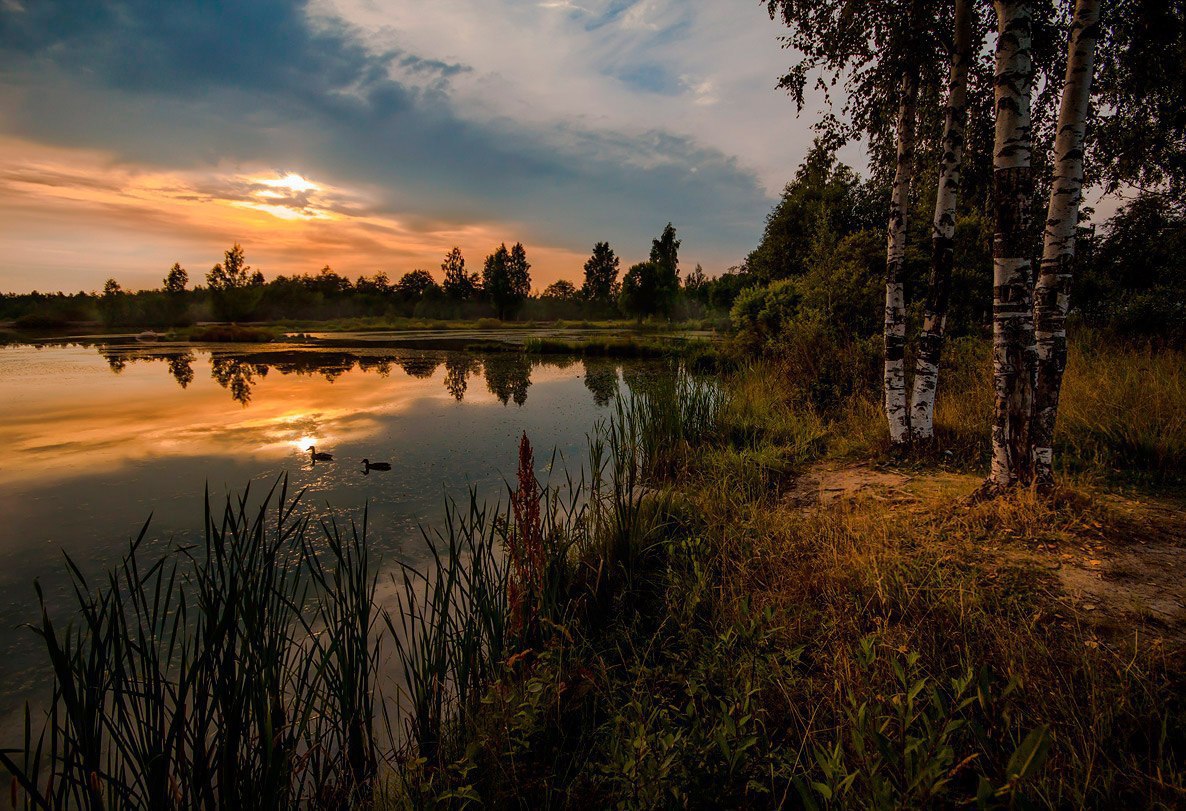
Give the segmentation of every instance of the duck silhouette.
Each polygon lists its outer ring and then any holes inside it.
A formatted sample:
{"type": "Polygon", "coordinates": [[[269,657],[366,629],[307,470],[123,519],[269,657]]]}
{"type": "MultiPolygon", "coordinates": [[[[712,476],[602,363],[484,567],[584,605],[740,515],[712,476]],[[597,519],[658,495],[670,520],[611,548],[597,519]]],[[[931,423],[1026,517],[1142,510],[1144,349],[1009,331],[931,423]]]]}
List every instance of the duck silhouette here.
{"type": "Polygon", "coordinates": [[[384,462],[378,462],[372,463],[367,459],[363,459],[364,469],[364,475],[369,473],[371,470],[382,471],[391,471],[391,464],[384,462]]]}
{"type": "Polygon", "coordinates": [[[312,462],[323,461],[333,461],[333,458],[332,454],[321,452],[317,452],[315,446],[311,446],[305,450],[310,452],[312,462]]]}

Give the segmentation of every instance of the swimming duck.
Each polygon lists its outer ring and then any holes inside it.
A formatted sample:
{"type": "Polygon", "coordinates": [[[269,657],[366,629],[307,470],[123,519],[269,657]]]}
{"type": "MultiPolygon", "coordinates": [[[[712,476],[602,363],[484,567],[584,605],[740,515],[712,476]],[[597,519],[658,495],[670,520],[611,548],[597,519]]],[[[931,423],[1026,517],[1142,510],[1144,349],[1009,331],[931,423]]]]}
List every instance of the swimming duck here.
{"type": "Polygon", "coordinates": [[[384,462],[371,463],[368,459],[363,459],[364,469],[364,473],[368,473],[372,470],[383,471],[391,471],[391,464],[384,462]]]}
{"type": "Polygon", "coordinates": [[[316,451],[315,446],[311,446],[305,450],[310,452],[312,462],[320,461],[333,461],[333,457],[332,454],[316,451]]]}

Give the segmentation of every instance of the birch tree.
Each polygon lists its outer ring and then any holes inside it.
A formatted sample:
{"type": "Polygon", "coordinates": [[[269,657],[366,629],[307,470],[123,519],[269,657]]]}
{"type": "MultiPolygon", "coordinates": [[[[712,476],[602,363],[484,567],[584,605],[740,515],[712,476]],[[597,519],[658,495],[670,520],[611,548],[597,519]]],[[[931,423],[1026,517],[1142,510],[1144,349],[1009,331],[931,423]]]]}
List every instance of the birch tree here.
{"type": "Polygon", "coordinates": [[[911,399],[910,428],[913,440],[927,441],[933,437],[933,417],[954,260],[956,210],[959,194],[967,115],[968,74],[972,58],[972,15],[971,0],[955,0],[954,27],[943,135],[932,234],[932,264],[922,330],[918,344],[911,399]]]}
{"type": "Polygon", "coordinates": [[[780,17],[792,32],[785,42],[804,57],[780,82],[802,109],[808,77],[817,70],[832,77],[830,83],[821,77],[815,86],[825,91],[843,78],[846,95],[844,111],[850,120],[847,125],[829,117],[819,127],[840,140],[856,135],[866,136],[875,172],[894,166],[887,222],[884,322],[884,403],[891,440],[897,445],[909,441],[909,396],[906,385],[905,360],[906,319],[903,272],[907,241],[907,217],[916,154],[921,91],[925,88],[926,110],[932,110],[940,81],[935,73],[939,43],[923,20],[941,23],[946,5],[932,0],[871,0],[859,4],[850,0],[770,0],[768,7],[772,17],[780,17]]]}
{"type": "Polygon", "coordinates": [[[891,441],[895,444],[905,443],[910,437],[910,417],[907,407],[905,372],[906,315],[902,271],[906,253],[907,215],[913,173],[918,83],[917,71],[911,70],[903,77],[897,127],[897,145],[896,166],[890,200],[887,235],[886,290],[884,320],[884,404],[891,441]]]}
{"type": "Polygon", "coordinates": [[[993,377],[994,399],[991,472],[986,487],[999,491],[1022,479],[1029,458],[1028,431],[1036,353],[1032,338],[1033,330],[1031,264],[1027,237],[1032,186],[1030,109],[1033,75],[1031,56],[1031,9],[1028,0],[994,0],[998,29],[995,57],[995,103],[996,119],[993,162],[993,377]]]}
{"type": "Polygon", "coordinates": [[[1043,239],[1043,252],[1034,297],[1034,316],[1037,362],[1031,433],[1033,474],[1039,486],[1048,486],[1053,483],[1052,445],[1061,385],[1067,357],[1065,322],[1069,306],[1076,235],[1082,194],[1084,142],[1096,45],[1099,35],[1099,0],[1077,0],[1070,32],[1066,72],[1058,119],[1053,165],[1054,173],[1043,239]]]}

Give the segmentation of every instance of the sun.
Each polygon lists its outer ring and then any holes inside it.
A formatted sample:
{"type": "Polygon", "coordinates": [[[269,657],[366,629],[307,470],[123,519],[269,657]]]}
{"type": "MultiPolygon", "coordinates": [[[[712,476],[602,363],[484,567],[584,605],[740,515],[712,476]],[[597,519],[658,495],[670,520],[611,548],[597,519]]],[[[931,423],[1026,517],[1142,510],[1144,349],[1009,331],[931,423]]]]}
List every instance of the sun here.
{"type": "Polygon", "coordinates": [[[279,178],[267,179],[259,179],[261,184],[273,188],[286,190],[295,193],[314,191],[320,189],[319,185],[305,178],[299,174],[290,172],[279,178]]]}
{"type": "Polygon", "coordinates": [[[302,436],[292,441],[293,446],[298,450],[305,453],[309,448],[318,444],[318,440],[317,437],[306,435],[307,436],[302,436]]]}

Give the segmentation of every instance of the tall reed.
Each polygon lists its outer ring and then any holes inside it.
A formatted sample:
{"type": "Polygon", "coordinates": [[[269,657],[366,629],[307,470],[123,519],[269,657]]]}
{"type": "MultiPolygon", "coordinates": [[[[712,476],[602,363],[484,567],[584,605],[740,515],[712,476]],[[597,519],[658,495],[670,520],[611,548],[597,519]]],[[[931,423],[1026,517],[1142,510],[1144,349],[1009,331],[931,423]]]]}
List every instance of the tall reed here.
{"type": "Polygon", "coordinates": [[[249,490],[216,513],[206,496],[204,544],[146,563],[146,525],[118,567],[95,586],[68,556],[78,619],[64,625],[51,616],[38,586],[43,618],[34,629],[43,642],[53,675],[53,691],[43,729],[37,733],[28,710],[22,750],[0,752],[0,762],[17,778],[22,808],[279,808],[307,802],[340,806],[369,791],[378,763],[373,723],[373,676],[377,653],[371,644],[375,581],[362,528],[343,535],[335,524],[322,525],[322,545],[310,537],[310,520],[282,480],[252,509],[249,490]]]}
{"type": "Polygon", "coordinates": [[[396,606],[385,612],[375,600],[379,566],[368,549],[367,520],[341,528],[335,519],[316,521],[282,478],[255,504],[250,489],[215,510],[206,492],[203,542],[149,559],[146,524],[119,565],[95,583],[67,556],[77,617],[65,623],[51,614],[37,585],[42,612],[36,628],[53,672],[52,693],[40,732],[32,710],[27,708],[23,747],[0,751],[0,762],[14,777],[15,804],[22,808],[341,808],[372,804],[389,763],[399,779],[413,777],[410,762],[436,769],[457,757],[492,685],[512,672],[515,662],[569,638],[566,626],[589,618],[611,576],[630,579],[659,535],[663,511],[654,484],[681,471],[692,448],[715,437],[724,400],[720,387],[680,373],[618,402],[617,413],[590,436],[589,476],[542,482],[536,477],[534,452],[526,435],[521,438],[518,474],[505,502],[483,504],[472,490],[461,506],[449,500],[442,528],[424,531],[428,565],[400,564],[395,576],[396,606]],[[392,644],[401,681],[393,715],[379,686],[383,644],[392,644]]]}

